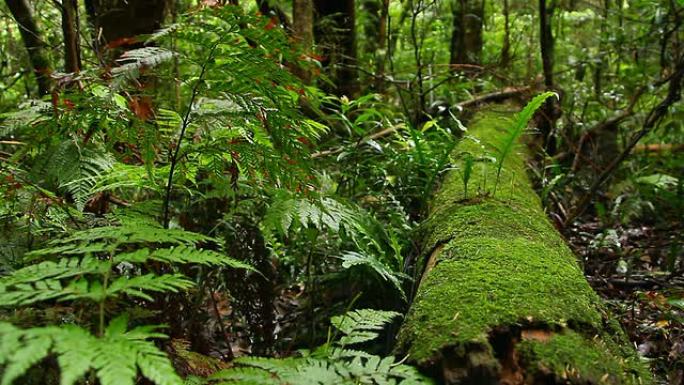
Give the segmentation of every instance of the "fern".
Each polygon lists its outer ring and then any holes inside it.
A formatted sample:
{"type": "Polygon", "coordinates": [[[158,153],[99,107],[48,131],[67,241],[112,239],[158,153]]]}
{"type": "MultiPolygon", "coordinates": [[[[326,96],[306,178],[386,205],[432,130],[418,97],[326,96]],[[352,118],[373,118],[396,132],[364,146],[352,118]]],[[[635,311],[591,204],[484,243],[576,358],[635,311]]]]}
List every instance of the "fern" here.
{"type": "Polygon", "coordinates": [[[53,156],[51,156],[46,170],[48,175],[56,178],[59,184],[59,188],[63,189],[70,194],[79,210],[83,210],[86,203],[92,196],[92,190],[99,176],[103,174],[112,167],[114,161],[112,156],[100,149],[89,146],[82,148],[78,146],[73,141],[69,140],[60,144],[53,156]]]}
{"type": "Polygon", "coordinates": [[[126,51],[117,61],[121,64],[111,70],[115,78],[113,85],[116,90],[123,85],[125,81],[129,81],[139,77],[141,70],[153,68],[165,62],[172,60],[177,54],[164,48],[151,46],[126,51]]]}
{"type": "Polygon", "coordinates": [[[189,264],[221,266],[250,270],[255,271],[252,266],[221,253],[210,250],[199,249],[192,247],[182,245],[170,248],[160,249],[152,251],[146,248],[137,250],[133,252],[119,254],[114,258],[115,262],[143,263],[149,261],[154,261],[175,264],[189,264]]]}
{"type": "Polygon", "coordinates": [[[166,337],[154,331],[158,327],[148,326],[127,330],[128,317],[120,316],[110,322],[103,336],[99,338],[92,335],[82,328],[72,325],[61,327],[52,327],[21,329],[6,323],[0,323],[0,364],[5,367],[2,377],[1,385],[10,385],[31,367],[51,354],[56,355],[61,370],[60,385],[73,385],[92,370],[102,385],[135,385],[138,369],[142,375],[157,385],[171,385],[182,384],[182,380],[175,372],[165,353],[158,349],[151,340],[166,337]]]}
{"type": "MultiPolygon", "coordinates": [[[[219,372],[210,378],[221,384],[286,384],[299,385],[318,384],[322,385],[335,384],[405,384],[431,384],[430,380],[422,375],[414,368],[395,361],[394,357],[381,357],[361,351],[334,347],[324,345],[310,354],[306,354],[301,357],[292,357],[280,359],[256,357],[242,357],[234,360],[239,366],[219,372]]],[[[378,337],[380,330],[400,314],[395,312],[366,309],[360,309],[332,318],[331,323],[344,334],[336,344],[341,346],[370,341],[378,337]]]]}
{"type": "Polygon", "coordinates": [[[19,269],[0,279],[0,306],[28,305],[37,302],[55,299],[64,301],[68,300],[87,299],[98,302],[124,294],[147,300],[154,299],[146,292],[176,292],[190,288],[194,284],[181,274],[156,275],[151,273],[137,276],[117,275],[113,269],[121,263],[141,264],[151,261],[162,262],[170,265],[191,264],[254,270],[250,265],[227,256],[219,252],[195,248],[197,243],[212,241],[210,237],[178,229],[164,229],[154,222],[128,219],[124,220],[121,226],[108,226],[79,231],[64,239],[53,241],[52,246],[27,254],[32,258],[54,255],[62,256],[56,261],[45,261],[19,269]],[[177,244],[173,247],[139,248],[133,251],[116,252],[121,245],[140,244],[177,244]],[[95,253],[102,254],[104,258],[91,257],[95,253]],[[81,259],[75,255],[86,255],[81,259]]]}
{"type": "Polygon", "coordinates": [[[368,309],[360,309],[338,316],[332,317],[330,323],[345,335],[340,338],[339,342],[342,346],[370,341],[376,339],[383,327],[393,319],[401,315],[400,313],[389,311],[384,311],[368,309]]]}
{"type": "Polygon", "coordinates": [[[372,256],[351,251],[348,251],[343,253],[341,257],[342,261],[342,267],[346,269],[356,266],[364,266],[368,267],[384,280],[390,282],[402,296],[405,296],[401,284],[403,279],[410,278],[402,273],[393,270],[376,258],[372,256]]]}
{"type": "Polygon", "coordinates": [[[363,357],[358,356],[350,360],[330,360],[310,358],[270,359],[240,358],[235,361],[242,366],[217,373],[211,378],[221,384],[284,384],[301,385],[366,384],[373,385],[396,384],[431,384],[430,380],[420,374],[415,368],[397,363],[393,357],[382,358],[377,356],[363,357]]]}
{"type": "Polygon", "coordinates": [[[517,116],[514,124],[509,130],[507,134],[497,148],[497,158],[496,169],[497,169],[494,193],[495,195],[500,178],[501,171],[503,167],[504,162],[512,151],[519,138],[523,133],[534,114],[542,105],[547,99],[553,96],[558,97],[558,95],[554,92],[546,92],[536,96],[530,101],[517,116]]]}

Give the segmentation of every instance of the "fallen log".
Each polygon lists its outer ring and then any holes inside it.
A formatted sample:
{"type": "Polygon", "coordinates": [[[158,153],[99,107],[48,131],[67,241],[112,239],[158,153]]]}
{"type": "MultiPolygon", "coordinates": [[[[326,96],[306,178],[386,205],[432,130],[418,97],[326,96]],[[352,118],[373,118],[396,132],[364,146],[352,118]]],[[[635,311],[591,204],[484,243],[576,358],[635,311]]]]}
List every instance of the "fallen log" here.
{"type": "Polygon", "coordinates": [[[505,159],[495,196],[496,165],[490,161],[494,146],[505,136],[514,115],[510,107],[494,106],[476,115],[470,125],[469,135],[458,144],[450,158],[457,169],[449,172],[431,204],[430,214],[421,230],[424,269],[414,300],[399,333],[396,354],[408,354],[408,361],[417,365],[441,382],[449,384],[644,384],[651,382],[650,375],[626,337],[619,324],[606,313],[601,300],[588,284],[573,254],[546,216],[526,172],[525,154],[512,153],[505,159]],[[465,168],[466,153],[474,160],[466,192],[462,173],[465,168]]]}

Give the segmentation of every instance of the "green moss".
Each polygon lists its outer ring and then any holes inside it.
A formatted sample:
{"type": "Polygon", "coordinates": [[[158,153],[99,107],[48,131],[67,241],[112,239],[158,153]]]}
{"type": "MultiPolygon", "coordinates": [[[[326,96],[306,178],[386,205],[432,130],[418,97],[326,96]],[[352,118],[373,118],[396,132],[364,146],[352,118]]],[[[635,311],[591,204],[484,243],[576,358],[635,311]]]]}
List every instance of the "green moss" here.
{"type": "Polygon", "coordinates": [[[459,237],[448,243],[443,250],[436,265],[423,281],[402,333],[402,338],[411,341],[408,351],[412,358],[420,362],[435,356],[443,347],[463,344],[475,341],[486,343],[490,331],[496,326],[526,323],[564,326],[569,320],[598,327],[602,319],[596,309],[598,299],[586,282],[580,270],[564,248],[550,247],[541,240],[532,240],[508,235],[502,239],[490,236],[476,236],[459,237]]]}
{"type": "Polygon", "coordinates": [[[552,374],[561,378],[570,380],[579,379],[593,383],[628,384],[638,384],[640,379],[648,378],[649,374],[635,356],[625,356],[616,355],[614,350],[600,339],[589,339],[572,331],[568,331],[562,334],[555,335],[549,341],[524,341],[519,344],[518,349],[522,363],[528,367],[531,373],[552,374]]]}
{"type": "MultiPolygon", "coordinates": [[[[438,254],[423,279],[399,336],[399,350],[408,353],[412,361],[428,366],[447,348],[458,348],[477,342],[488,349],[490,332],[502,326],[544,325],[554,330],[563,330],[580,325],[584,332],[589,334],[604,330],[604,312],[599,298],[588,284],[573,254],[546,216],[527,176],[524,149],[520,148],[507,158],[495,194],[496,164],[487,159],[511,122],[510,113],[499,114],[490,111],[476,116],[470,132],[474,139],[463,139],[451,156],[458,169],[448,174],[433,201],[429,218],[422,226],[426,259],[434,251],[438,254]],[[459,168],[465,152],[477,159],[469,185],[467,200],[459,168]]],[[[632,369],[624,365],[625,357],[635,357],[635,352],[621,348],[622,333],[605,333],[600,350],[592,351],[597,344],[572,331],[557,339],[570,345],[566,350],[571,353],[573,341],[585,350],[586,356],[605,354],[615,356],[615,365],[609,368],[617,378],[632,369]]],[[[548,345],[527,344],[528,357],[544,357],[537,362],[546,363],[556,373],[566,366],[554,366],[554,354],[545,354],[557,347],[555,342],[548,345]]],[[[591,366],[589,358],[583,365],[579,356],[576,368],[584,370],[591,366]]],[[[598,365],[592,374],[606,371],[598,365]]],[[[574,364],[571,354],[567,363],[574,364]]]]}

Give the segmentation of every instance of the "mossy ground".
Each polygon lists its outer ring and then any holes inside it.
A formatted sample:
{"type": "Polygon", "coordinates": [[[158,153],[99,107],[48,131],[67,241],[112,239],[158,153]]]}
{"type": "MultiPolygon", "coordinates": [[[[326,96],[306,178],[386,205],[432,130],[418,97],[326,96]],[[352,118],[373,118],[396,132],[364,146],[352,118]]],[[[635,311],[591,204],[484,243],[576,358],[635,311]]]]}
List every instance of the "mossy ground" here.
{"type": "Polygon", "coordinates": [[[488,159],[512,122],[512,112],[490,110],[476,115],[467,136],[454,150],[451,158],[458,167],[463,167],[463,154],[467,152],[476,159],[466,195],[461,169],[448,174],[432,203],[431,215],[423,226],[425,258],[435,250],[437,254],[424,276],[399,337],[399,349],[408,353],[412,361],[428,366],[445,349],[476,343],[488,346],[491,331],[504,326],[526,327],[532,325],[543,325],[553,330],[569,332],[554,337],[548,342],[523,342],[528,364],[535,368],[542,365],[561,377],[570,367],[595,379],[615,379],[609,383],[633,383],[635,352],[620,348],[621,333],[612,336],[605,332],[605,340],[598,345],[592,339],[593,335],[604,329],[605,315],[599,298],[589,286],[570,249],[546,217],[526,173],[524,148],[514,152],[505,160],[500,179],[496,183],[496,164],[488,159]]]}

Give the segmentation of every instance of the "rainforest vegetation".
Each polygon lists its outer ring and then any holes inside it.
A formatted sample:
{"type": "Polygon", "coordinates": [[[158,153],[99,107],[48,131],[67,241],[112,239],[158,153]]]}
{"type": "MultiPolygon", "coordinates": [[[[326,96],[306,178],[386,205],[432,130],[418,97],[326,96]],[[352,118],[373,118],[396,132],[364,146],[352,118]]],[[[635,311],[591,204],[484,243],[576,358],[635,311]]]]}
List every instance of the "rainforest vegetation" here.
{"type": "Polygon", "coordinates": [[[684,384],[684,105],[680,102],[684,77],[684,0],[3,0],[0,11],[0,385],[441,384],[684,384]]]}

